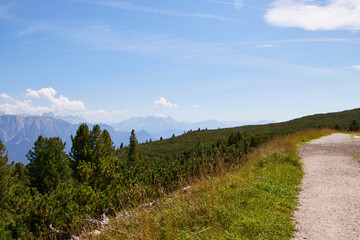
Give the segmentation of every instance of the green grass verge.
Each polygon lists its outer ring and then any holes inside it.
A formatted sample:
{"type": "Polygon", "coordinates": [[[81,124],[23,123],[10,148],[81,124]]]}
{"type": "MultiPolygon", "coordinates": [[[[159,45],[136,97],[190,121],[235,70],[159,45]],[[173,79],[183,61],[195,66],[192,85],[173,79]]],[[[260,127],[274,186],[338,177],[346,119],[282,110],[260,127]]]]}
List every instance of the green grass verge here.
{"type": "Polygon", "coordinates": [[[101,239],[290,239],[295,230],[292,218],[293,212],[296,208],[299,188],[303,174],[300,159],[297,155],[297,149],[299,145],[312,139],[332,133],[328,130],[313,130],[311,131],[301,132],[282,137],[278,137],[259,147],[247,156],[247,162],[227,173],[215,177],[204,179],[192,185],[190,193],[174,193],[169,197],[161,199],[159,205],[150,210],[140,209],[132,212],[129,217],[122,217],[113,221],[107,230],[101,235],[101,239]]]}

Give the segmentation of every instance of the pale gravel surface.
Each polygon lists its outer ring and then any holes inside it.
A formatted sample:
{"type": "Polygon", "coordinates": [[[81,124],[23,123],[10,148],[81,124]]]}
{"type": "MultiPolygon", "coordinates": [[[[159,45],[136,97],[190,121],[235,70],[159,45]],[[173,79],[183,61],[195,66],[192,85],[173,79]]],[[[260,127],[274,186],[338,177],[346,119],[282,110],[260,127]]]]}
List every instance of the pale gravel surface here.
{"type": "Polygon", "coordinates": [[[349,239],[360,240],[360,162],[354,158],[354,154],[360,154],[360,139],[350,135],[337,133],[310,142],[301,147],[299,153],[302,158],[305,175],[301,186],[302,190],[299,196],[299,209],[294,214],[296,223],[297,232],[294,239],[315,239],[313,240],[332,239],[336,240],[349,239]]]}

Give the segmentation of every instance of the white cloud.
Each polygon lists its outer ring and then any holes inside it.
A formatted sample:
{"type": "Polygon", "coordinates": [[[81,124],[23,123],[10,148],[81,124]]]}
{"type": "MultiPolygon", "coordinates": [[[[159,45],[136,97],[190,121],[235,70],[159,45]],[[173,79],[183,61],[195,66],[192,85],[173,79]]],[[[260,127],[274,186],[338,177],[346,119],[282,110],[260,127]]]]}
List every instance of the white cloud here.
{"type": "Polygon", "coordinates": [[[120,110],[111,111],[99,110],[91,111],[86,109],[83,102],[79,101],[74,101],[62,95],[57,98],[57,91],[51,87],[46,88],[41,88],[40,90],[26,89],[26,92],[21,99],[13,99],[8,95],[4,93],[0,94],[0,98],[12,101],[10,103],[0,104],[0,112],[4,112],[7,114],[33,114],[40,115],[51,112],[57,115],[79,115],[93,122],[106,121],[117,119],[122,116],[129,112],[128,110],[118,111],[120,110]],[[36,101],[32,101],[30,98],[36,99],[36,101]]]}
{"type": "Polygon", "coordinates": [[[50,101],[52,104],[51,108],[55,111],[78,111],[85,110],[85,107],[83,102],[79,101],[72,101],[62,95],[60,95],[57,99],[55,96],[57,92],[51,87],[47,88],[43,88],[39,90],[35,90],[29,89],[25,90],[27,91],[26,96],[29,97],[37,98],[38,99],[42,98],[50,101]]]}
{"type": "Polygon", "coordinates": [[[195,104],[191,106],[194,108],[200,108],[200,105],[195,104]]]}
{"type": "Polygon", "coordinates": [[[273,5],[266,13],[264,17],[267,22],[272,25],[282,27],[295,27],[302,28],[306,30],[316,31],[317,30],[360,30],[360,0],[330,0],[325,4],[318,4],[313,0],[277,0],[273,5]]]}
{"type": "Polygon", "coordinates": [[[1,92],[0,97],[6,100],[13,100],[13,98],[11,98],[8,94],[4,93],[2,93],[1,92]]]}
{"type": "Polygon", "coordinates": [[[172,102],[165,101],[167,100],[163,97],[162,97],[158,100],[157,100],[153,102],[157,105],[160,105],[167,108],[178,108],[178,105],[174,104],[170,103],[172,102]]]}
{"type": "Polygon", "coordinates": [[[360,65],[357,65],[349,67],[350,69],[359,70],[360,72],[360,65]]]}
{"type": "Polygon", "coordinates": [[[79,101],[71,101],[66,97],[65,97],[62,95],[61,94],[59,98],[55,98],[52,100],[53,104],[52,106],[55,110],[60,111],[76,111],[85,110],[85,107],[83,102],[79,101]]]}
{"type": "Polygon", "coordinates": [[[56,113],[75,111],[81,111],[85,110],[84,104],[80,101],[72,101],[62,95],[57,98],[55,95],[58,93],[53,88],[49,87],[50,88],[43,88],[39,90],[33,90],[29,88],[26,91],[25,97],[39,99],[39,100],[44,99],[52,105],[46,104],[42,104],[46,106],[39,106],[33,103],[31,99],[17,100],[19,99],[14,100],[8,95],[4,93],[0,94],[0,97],[4,99],[14,101],[10,104],[8,103],[0,105],[0,111],[3,111],[9,114],[24,114],[22,113],[31,114],[41,114],[47,112],[58,112],[56,113]]]}
{"type": "Polygon", "coordinates": [[[20,101],[16,100],[15,103],[11,104],[5,103],[7,104],[1,104],[0,107],[0,111],[4,112],[8,114],[41,114],[45,112],[52,112],[52,109],[49,107],[37,106],[33,106],[28,103],[29,102],[24,101],[20,101]]]}
{"type": "Polygon", "coordinates": [[[27,92],[26,95],[27,97],[31,97],[39,99],[40,98],[44,98],[49,100],[53,98],[56,94],[57,92],[51,87],[47,88],[43,88],[37,91],[35,90],[30,89],[30,88],[25,91],[27,92]]]}

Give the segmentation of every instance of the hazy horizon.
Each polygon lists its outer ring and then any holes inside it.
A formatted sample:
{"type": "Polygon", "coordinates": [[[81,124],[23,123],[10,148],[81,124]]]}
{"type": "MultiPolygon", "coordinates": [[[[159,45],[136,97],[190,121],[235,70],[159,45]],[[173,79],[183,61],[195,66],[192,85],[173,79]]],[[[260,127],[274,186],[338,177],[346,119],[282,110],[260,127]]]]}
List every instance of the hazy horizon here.
{"type": "Polygon", "coordinates": [[[57,115],[52,112],[40,114],[27,114],[29,113],[15,114],[17,113],[10,114],[3,112],[0,111],[0,115],[26,116],[33,117],[31,116],[38,117],[47,117],[66,120],[67,121],[71,123],[74,123],[69,119],[71,118],[78,119],[82,119],[85,121],[76,121],[76,123],[80,123],[99,124],[99,123],[106,124],[110,125],[128,121],[141,118],[145,120],[149,118],[162,119],[169,119],[173,120],[177,122],[198,123],[201,122],[214,121],[227,124],[234,124],[238,123],[255,124],[262,122],[267,122],[272,123],[276,121],[265,119],[261,119],[257,121],[223,121],[215,119],[208,119],[200,121],[193,121],[179,120],[170,116],[149,116],[151,115],[143,116],[139,116],[129,117],[129,118],[117,121],[101,121],[103,122],[95,121],[90,121],[80,115],[57,115]]]}

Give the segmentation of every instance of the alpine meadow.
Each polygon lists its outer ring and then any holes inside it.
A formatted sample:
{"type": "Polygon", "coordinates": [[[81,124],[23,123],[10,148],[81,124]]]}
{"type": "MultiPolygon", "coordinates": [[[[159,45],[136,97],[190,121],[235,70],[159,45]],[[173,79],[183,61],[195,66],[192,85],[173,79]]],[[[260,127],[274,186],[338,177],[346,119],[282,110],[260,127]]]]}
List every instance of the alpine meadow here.
{"type": "Polygon", "coordinates": [[[169,239],[293,239],[360,239],[360,231],[357,227],[360,217],[360,190],[358,182],[360,178],[360,80],[360,0],[132,0],[0,0],[0,239],[70,239],[75,240],[98,239],[169,239]]]}
{"type": "Polygon", "coordinates": [[[296,196],[302,173],[301,166],[296,151],[298,144],[334,131],[339,128],[343,130],[352,130],[354,124],[359,128],[357,121],[349,119],[360,119],[360,109],[349,111],[310,116],[282,123],[215,130],[202,129],[164,140],[138,144],[134,130],[132,131],[127,147],[115,148],[109,133],[96,125],[91,129],[85,124],[80,125],[75,135],[71,137],[72,147],[69,153],[64,152],[65,144],[59,137],[44,138],[40,135],[27,155],[30,162],[26,167],[21,163],[8,163],[5,146],[1,143],[1,213],[3,217],[1,221],[1,234],[5,239],[14,238],[48,238],[95,237],[94,231],[104,231],[103,238],[128,239],[138,238],[145,239],[212,238],[260,238],[263,234],[268,239],[288,238],[292,236],[294,229],[291,222],[291,214],[296,205],[296,196]],[[191,190],[186,194],[186,186],[191,186],[191,190]],[[177,192],[184,187],[183,193],[177,192]],[[196,234],[205,229],[204,233],[196,234]],[[275,220],[278,224],[272,225],[275,220]]]}

